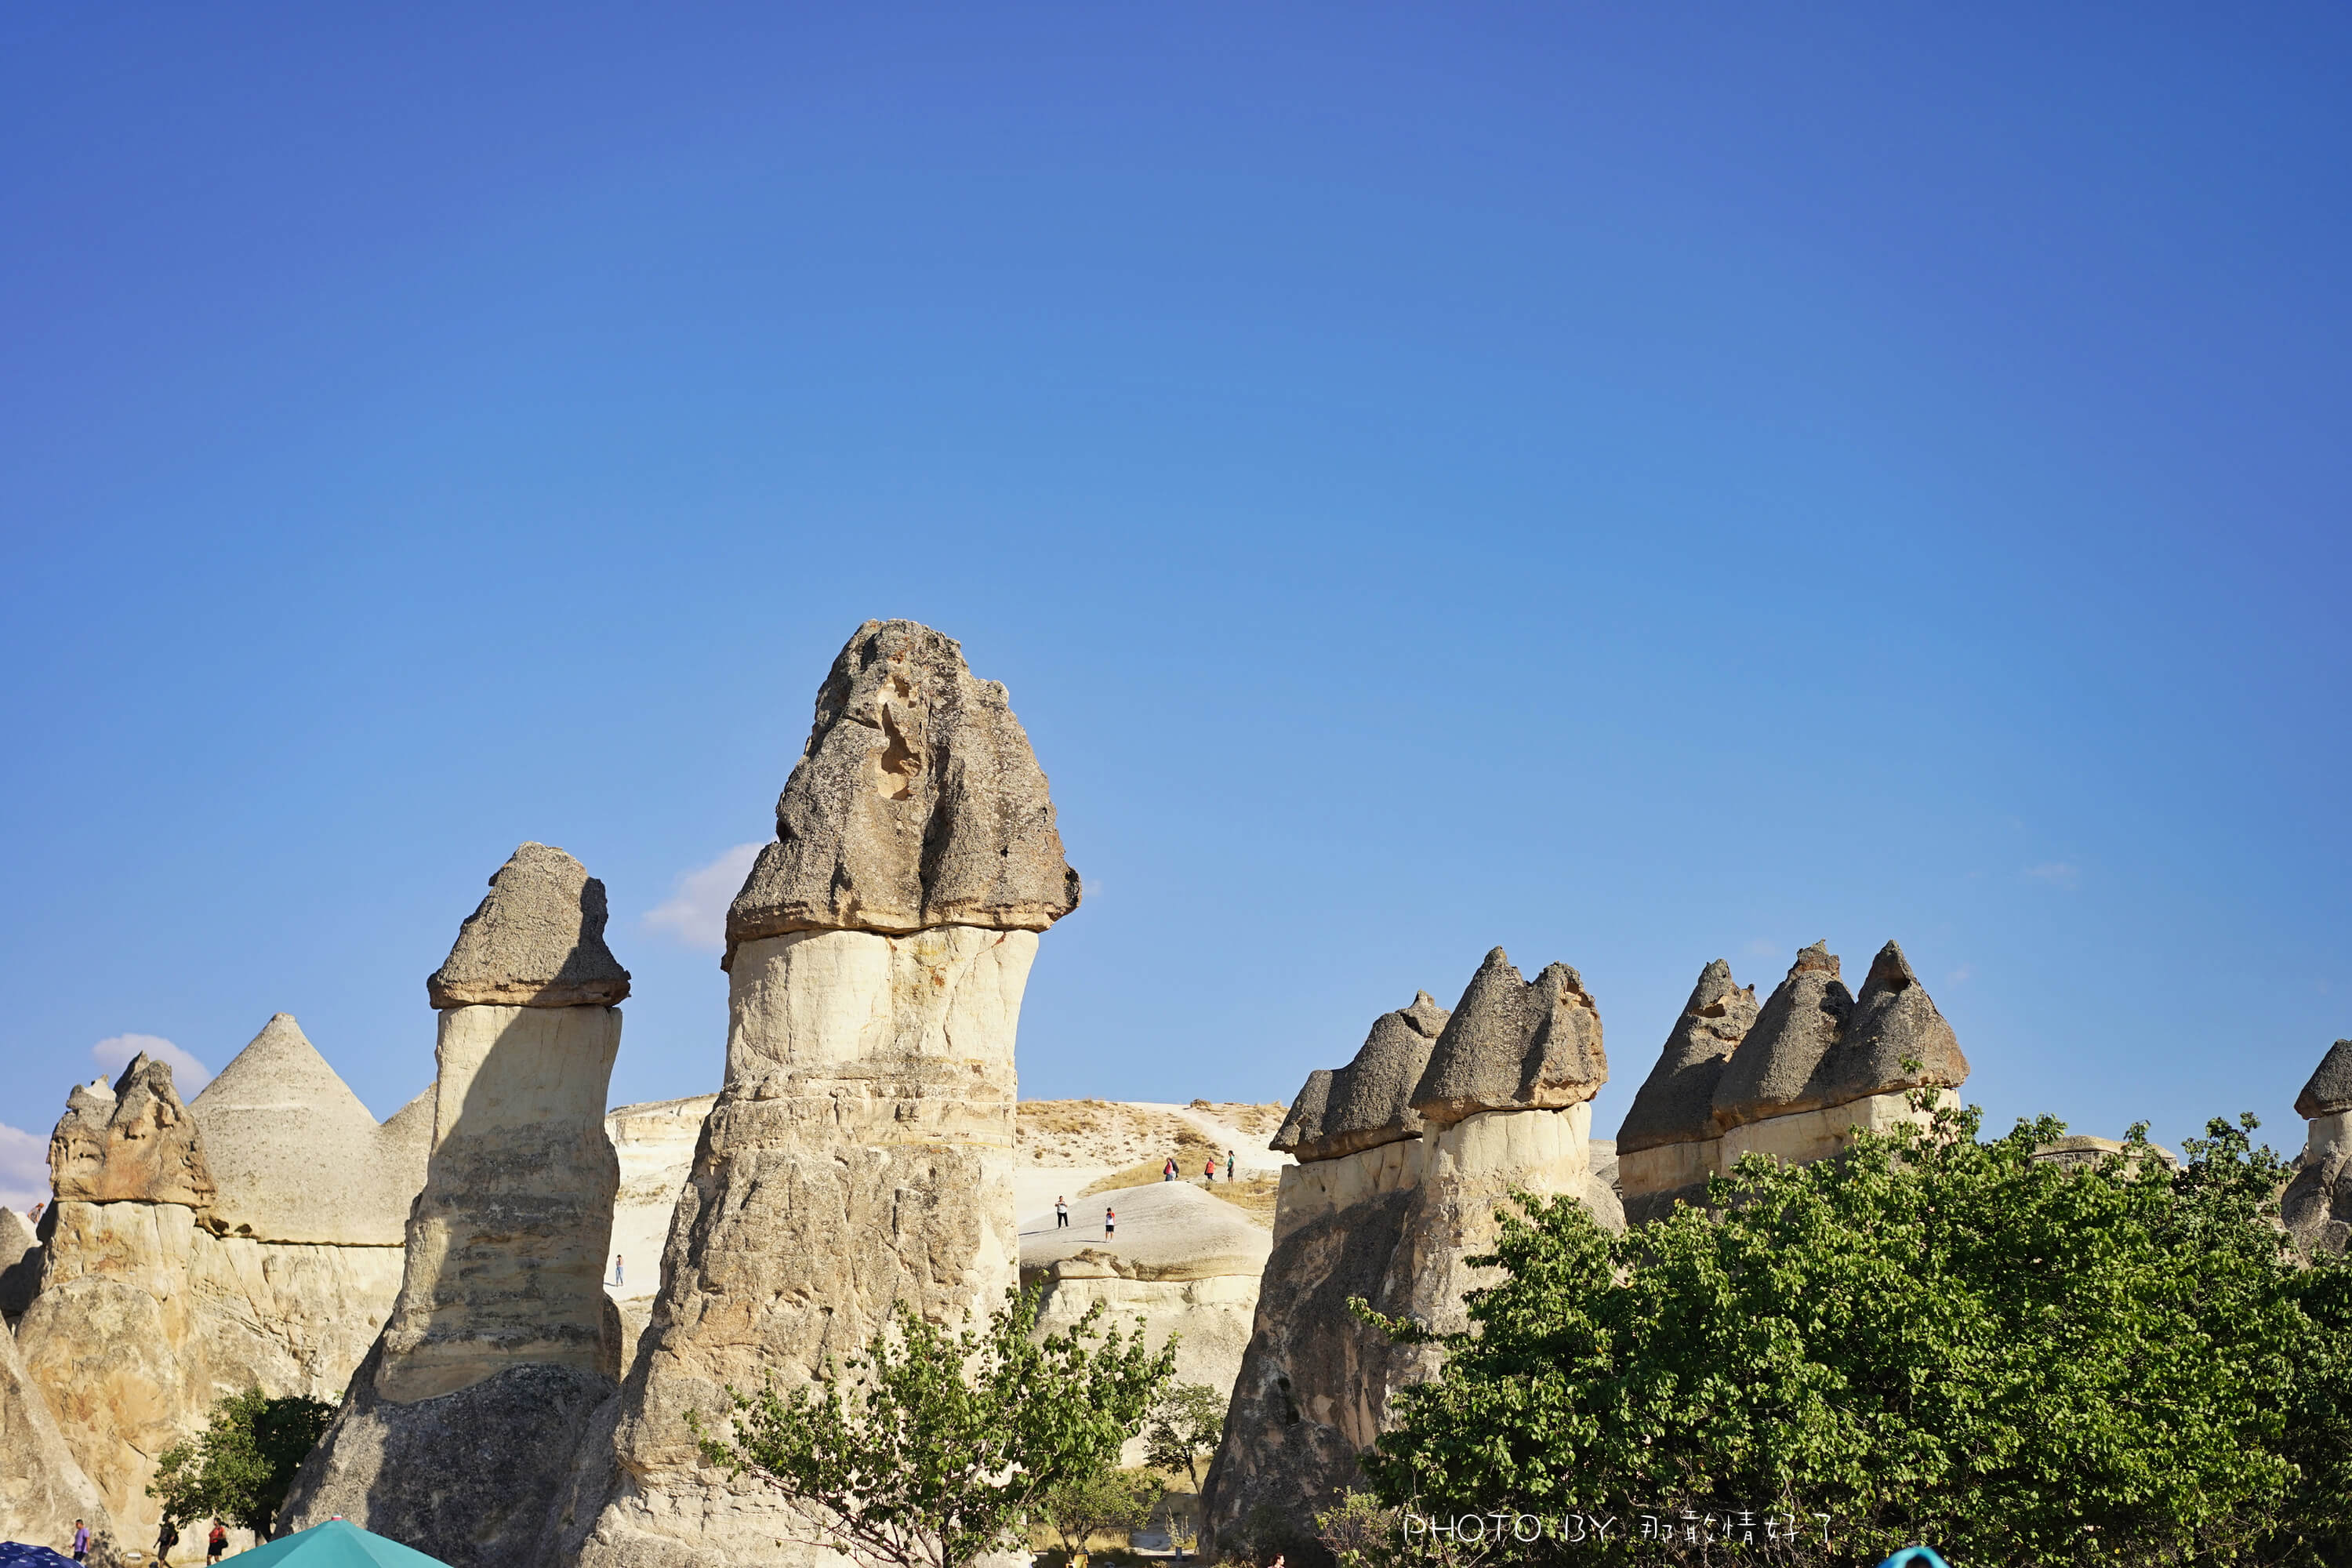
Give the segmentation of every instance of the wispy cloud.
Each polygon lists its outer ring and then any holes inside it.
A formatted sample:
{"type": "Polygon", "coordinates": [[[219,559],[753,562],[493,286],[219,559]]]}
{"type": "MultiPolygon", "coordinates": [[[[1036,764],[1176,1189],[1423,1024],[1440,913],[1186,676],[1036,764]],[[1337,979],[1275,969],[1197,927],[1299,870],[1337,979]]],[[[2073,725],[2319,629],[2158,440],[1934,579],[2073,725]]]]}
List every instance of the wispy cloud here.
{"type": "Polygon", "coordinates": [[[648,931],[667,931],[685,945],[714,952],[724,951],[725,913],[763,846],[757,842],[732,846],[709,863],[679,874],[673,897],[642,915],[640,924],[648,931]]]}
{"type": "Polygon", "coordinates": [[[0,1122],[0,1205],[23,1214],[49,1194],[49,1176],[47,1161],[47,1139],[0,1122]]]}
{"type": "Polygon", "coordinates": [[[1745,943],[1745,951],[1748,955],[1758,957],[1769,957],[1776,955],[1783,951],[1781,944],[1768,939],[1751,939],[1745,943]]]}
{"type": "Polygon", "coordinates": [[[1949,972],[1948,978],[1948,984],[1960,984],[1971,979],[1976,972],[1973,963],[1963,963],[1949,972]]]}
{"type": "Polygon", "coordinates": [[[2061,860],[2044,863],[2026,868],[2022,874],[2029,879],[2042,881],[2063,890],[2076,890],[2080,882],[2080,868],[2074,863],[2061,860]]]}
{"type": "Polygon", "coordinates": [[[183,1100],[192,1099],[214,1076],[207,1066],[167,1038],[145,1034],[128,1033],[104,1038],[91,1047],[90,1057],[111,1076],[121,1071],[135,1056],[142,1052],[154,1058],[167,1062],[173,1069],[174,1083],[183,1100]]]}

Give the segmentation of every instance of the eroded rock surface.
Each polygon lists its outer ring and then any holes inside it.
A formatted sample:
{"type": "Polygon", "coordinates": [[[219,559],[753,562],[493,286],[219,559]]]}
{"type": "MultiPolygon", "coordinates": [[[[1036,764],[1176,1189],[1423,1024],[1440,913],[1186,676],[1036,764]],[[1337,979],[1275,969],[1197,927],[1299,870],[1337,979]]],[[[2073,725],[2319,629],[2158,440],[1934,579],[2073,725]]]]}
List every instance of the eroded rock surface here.
{"type": "Polygon", "coordinates": [[[1755,1023],[1723,1069],[1711,1110],[1719,1129],[1823,1107],[1822,1086],[1817,1079],[1818,1070],[1843,1039],[1855,1004],[1841,978],[1839,959],[1818,942],[1800,952],[1788,973],[1763,1005],[1755,1023]]]}
{"type": "Polygon", "coordinates": [[[192,1116],[178,1096],[169,1064],[138,1054],[110,1089],[101,1080],[72,1090],[66,1112],[53,1131],[49,1151],[52,1188],[58,1201],[158,1203],[204,1209],[213,1199],[215,1185],[192,1116]]]}
{"type": "Polygon", "coordinates": [[[428,1000],[436,1010],[478,1004],[551,1008],[616,1005],[628,995],[629,976],[605,944],[606,904],[604,889],[577,860],[560,848],[526,841],[490,879],[490,892],[466,921],[446,962],[427,981],[428,1000]]]}
{"type": "Polygon", "coordinates": [[[48,1546],[61,1552],[69,1550],[73,1521],[79,1517],[95,1529],[112,1526],[111,1515],[99,1491],[82,1469],[67,1443],[41,1387],[29,1377],[13,1335],[0,1329],[0,1539],[48,1546]]]}
{"type": "Polygon", "coordinates": [[[1421,1134],[1424,1122],[1410,1103],[1450,1015],[1422,991],[1410,1006],[1380,1016],[1355,1058],[1344,1068],[1314,1072],[1269,1147],[1306,1160],[1326,1159],[1421,1134]]]}
{"type": "Polygon", "coordinates": [[[1717,958],[1704,968],[1654,1068],[1621,1124],[1616,1141],[1620,1194],[1625,1216],[1636,1224],[1669,1211],[1677,1198],[1694,1202],[1703,1195],[1706,1177],[1718,1168],[1721,1131],[1714,1119],[1714,1100],[1726,1066],[1758,1018],[1759,1007],[1752,987],[1738,986],[1727,962],[1717,958]]]}
{"type": "Polygon", "coordinates": [[[776,807],[777,839],[763,849],[727,918],[728,963],[740,943],[806,930],[856,930],[896,935],[949,924],[1042,931],[1078,904],[1079,880],[1066,860],[1045,779],[1002,685],[972,677],[955,641],[913,621],[877,621],[864,624],[844,647],[819,691],[811,734],[776,807]]]}
{"type": "Polygon", "coordinates": [[[41,1262],[40,1246],[31,1223],[25,1216],[0,1206],[0,1326],[12,1330],[37,1291],[41,1262]]]}
{"type": "Polygon", "coordinates": [[[2352,1110],[2352,1039],[2339,1039],[2333,1044],[2299,1093],[2294,1106],[2297,1115],[2309,1121],[2352,1110]]]}
{"type": "Polygon", "coordinates": [[[1430,1123],[1444,1127],[1482,1111],[1567,1107],[1589,1101],[1609,1077],[1599,1014],[1575,970],[1564,963],[1551,963],[1532,981],[1525,981],[1500,947],[1491,951],[1443,1026],[1420,1080],[1409,1097],[1411,1108],[1430,1123]]]}
{"type": "Polygon", "coordinates": [[[2352,1242],[2352,1040],[2339,1040],[2328,1050],[2295,1100],[2295,1109],[2307,1121],[2306,1143],[2281,1200],[2281,1217],[2287,1229],[2307,1251],[2344,1252],[2352,1242]]]}

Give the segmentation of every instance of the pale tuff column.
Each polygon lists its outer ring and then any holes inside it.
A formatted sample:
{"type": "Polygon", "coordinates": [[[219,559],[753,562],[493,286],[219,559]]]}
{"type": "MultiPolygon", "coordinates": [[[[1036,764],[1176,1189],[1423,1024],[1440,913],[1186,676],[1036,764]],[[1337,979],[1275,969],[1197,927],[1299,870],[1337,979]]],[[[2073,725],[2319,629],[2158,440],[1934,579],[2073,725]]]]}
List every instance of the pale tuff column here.
{"type": "Polygon", "coordinates": [[[837,1562],[772,1491],[703,1464],[684,1415],[723,1415],[727,1388],[805,1381],[827,1358],[855,1353],[898,1301],[953,1326],[993,1310],[1019,1275],[1012,1169],[1017,1019],[1039,932],[1076,904],[1076,878],[1065,862],[1045,779],[1000,686],[971,678],[954,642],[910,622],[869,622],[850,640],[820,690],[810,740],[777,805],[778,838],[765,848],[729,914],[729,1071],[668,1234],[662,1283],[625,1394],[606,1475],[583,1474],[574,1492],[607,1500],[560,1550],[584,1563],[634,1567],[837,1562]]]}
{"type": "Polygon", "coordinates": [[[610,1328],[600,1280],[618,1182],[618,1163],[603,1126],[629,978],[604,945],[604,889],[563,850],[528,842],[503,866],[427,990],[438,1016],[433,1140],[424,1187],[408,1215],[403,1285],[392,1313],[327,1436],[302,1468],[280,1523],[297,1530],[339,1514],[462,1568],[518,1568],[539,1559],[583,1434],[617,1391],[617,1323],[610,1328]]]}

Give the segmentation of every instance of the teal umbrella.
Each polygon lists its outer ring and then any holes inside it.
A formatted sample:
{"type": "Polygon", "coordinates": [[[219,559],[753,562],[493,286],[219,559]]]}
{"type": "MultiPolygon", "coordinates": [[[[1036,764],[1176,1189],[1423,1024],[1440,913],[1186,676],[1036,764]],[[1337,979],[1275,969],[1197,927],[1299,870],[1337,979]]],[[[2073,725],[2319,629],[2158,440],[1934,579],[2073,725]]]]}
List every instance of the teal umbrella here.
{"type": "Polygon", "coordinates": [[[237,1555],[233,1561],[241,1568],[262,1568],[266,1564],[286,1563],[289,1568],[447,1568],[439,1559],[362,1529],[343,1520],[332,1520],[237,1555]]]}

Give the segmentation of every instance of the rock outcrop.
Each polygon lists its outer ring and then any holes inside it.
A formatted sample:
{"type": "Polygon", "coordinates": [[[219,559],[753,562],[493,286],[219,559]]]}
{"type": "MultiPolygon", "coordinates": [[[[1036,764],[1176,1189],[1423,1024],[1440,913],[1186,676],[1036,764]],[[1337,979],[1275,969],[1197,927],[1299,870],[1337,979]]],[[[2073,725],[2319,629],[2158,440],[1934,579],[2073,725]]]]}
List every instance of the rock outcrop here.
{"type": "Polygon", "coordinates": [[[1640,1223],[1671,1209],[1674,1198],[1702,1196],[1706,1176],[1719,1168],[1721,1130],[1714,1118],[1714,1098],[1727,1063],[1756,1021],[1759,1010],[1752,986],[1738,986],[1727,962],[1717,958],[1704,968],[1648,1079],[1643,1082],[1619,1129],[1615,1143],[1624,1212],[1630,1222],[1640,1223]]]}
{"type": "Polygon", "coordinates": [[[2281,1219],[2305,1251],[2343,1252],[2352,1241],[2352,1040],[2336,1041],[2296,1098],[2294,1110],[2307,1121],[2306,1143],[2281,1200],[2281,1219]]]}
{"type": "Polygon", "coordinates": [[[1499,949],[1490,953],[1449,1016],[1426,1000],[1379,1022],[1354,1063],[1328,1076],[1319,1110],[1285,1124],[1301,1163],[1284,1172],[1269,1258],[1221,1447],[1203,1490],[1209,1540],[1231,1542],[1261,1509],[1271,1508],[1306,1533],[1311,1514],[1360,1479],[1359,1456],[1385,1428],[1394,1390],[1433,1374],[1439,1362],[1433,1345],[1397,1345],[1353,1316],[1350,1297],[1444,1332],[1465,1325],[1465,1293],[1486,1280],[1467,1260],[1490,1247],[1511,1191],[1574,1194],[1608,1225],[1623,1223],[1615,1196],[1592,1171],[1589,1102],[1608,1077],[1598,1008],[1572,968],[1555,963],[1527,982],[1499,949]],[[1398,1026],[1428,1041],[1423,1069],[1381,1126],[1385,1140],[1347,1147],[1343,1135],[1386,1101],[1374,1094],[1365,1112],[1339,1118],[1340,1085],[1369,1062],[1360,1082],[1395,1083],[1392,1064],[1420,1051],[1398,1026]]]}
{"type": "Polygon", "coordinates": [[[1042,931],[1078,904],[1080,879],[1066,860],[1045,779],[1002,685],[971,677],[957,642],[913,621],[877,621],[864,624],[844,647],[819,691],[810,738],[776,805],[777,839],[763,849],[728,915],[726,968],[741,944],[804,931],[853,931],[898,935],[947,926],[1042,931]]]}
{"type": "Polygon", "coordinates": [[[502,868],[428,990],[439,1011],[432,1145],[424,1185],[407,1216],[403,1279],[395,1304],[327,1435],[304,1466],[282,1517],[295,1530],[341,1514],[462,1568],[533,1562],[545,1546],[551,1507],[567,1484],[581,1434],[617,1389],[618,1330],[602,1290],[619,1166],[604,1130],[605,1091],[619,1041],[627,978],[604,944],[604,890],[562,851],[526,843],[502,868]]]}
{"type": "Polygon", "coordinates": [[[600,1472],[585,1458],[559,1522],[560,1558],[633,1568],[827,1560],[772,1493],[704,1465],[683,1417],[726,1411],[726,1385],[792,1384],[859,1347],[898,1300],[950,1324],[991,1312],[1018,1277],[1012,1175],[1016,1022],[1039,931],[1076,904],[1078,880],[1064,860],[1045,779],[1001,687],[971,678],[954,642],[911,622],[872,622],[853,636],[819,692],[813,731],[778,805],[778,839],[761,853],[728,917],[730,1019],[726,1077],[667,1236],[661,1282],[600,1472]]]}
{"type": "Polygon", "coordinates": [[[37,1287],[16,1328],[26,1376],[43,1391],[68,1448],[128,1540],[153,1531],[159,1505],[143,1491],[163,1449],[200,1431],[214,1400],[257,1384],[272,1393],[336,1398],[374,1337],[400,1284],[401,1254],[368,1222],[340,1233],[334,1216],[403,1212],[422,1177],[423,1151],[407,1133],[414,1109],[379,1129],[282,1015],[190,1107],[180,1104],[167,1065],[139,1058],[116,1084],[76,1088],[51,1145],[62,1196],[45,1217],[37,1287]],[[346,1102],[356,1117],[312,1114],[346,1102]],[[323,1206],[306,1197],[304,1186],[332,1195],[323,1206]],[[222,1135],[223,1152],[215,1157],[207,1128],[222,1135]],[[272,1085],[278,1068],[289,1075],[282,1091],[272,1085]],[[274,1141],[270,1150],[245,1146],[255,1138],[274,1141]]]}
{"type": "Polygon", "coordinates": [[[1306,1160],[1327,1159],[1421,1135],[1425,1123],[1411,1101],[1450,1015],[1423,991],[1410,1006],[1380,1016],[1354,1059],[1345,1068],[1314,1071],[1268,1147],[1306,1160]]]}
{"type": "Polygon", "coordinates": [[[1969,1070],[1956,1037],[1896,943],[1889,941],[1875,957],[1858,999],[1843,986],[1838,958],[1819,942],[1800,952],[1786,977],[1759,1010],[1749,992],[1738,991],[1721,960],[1708,965],[1619,1134],[1620,1185],[1627,1215],[1636,1223],[1669,1213],[1677,1202],[1700,1203],[1709,1176],[1727,1172],[1747,1152],[1762,1152],[1795,1163],[1825,1157],[1846,1146],[1856,1129],[1882,1131],[1921,1116],[1910,1104],[1911,1090],[1933,1087],[1948,1099],[1969,1070]]]}
{"type": "Polygon", "coordinates": [[[69,1548],[73,1520],[83,1519],[94,1529],[111,1525],[111,1512],[69,1449],[42,1389],[28,1376],[13,1335],[0,1329],[0,1540],[46,1545],[63,1552],[69,1548]]]}
{"type": "Polygon", "coordinates": [[[40,1244],[30,1221],[10,1209],[0,1207],[0,1326],[12,1331],[37,1291],[41,1260],[40,1244]]]}
{"type": "MultiPolygon", "coordinates": [[[[1069,1227],[1057,1227],[1050,1211],[1024,1222],[1020,1236],[1022,1285],[1042,1284],[1039,1331],[1065,1331],[1098,1302],[1122,1328],[1138,1317],[1153,1349],[1178,1335],[1176,1381],[1231,1391],[1249,1339],[1272,1236],[1238,1209],[1192,1181],[1124,1188],[1080,1200],[1069,1227]],[[1119,1218],[1116,1237],[1103,1236],[1102,1207],[1114,1204],[1119,1218]]],[[[1143,1463],[1143,1438],[1130,1439],[1121,1463],[1132,1466],[1143,1463]]]]}

